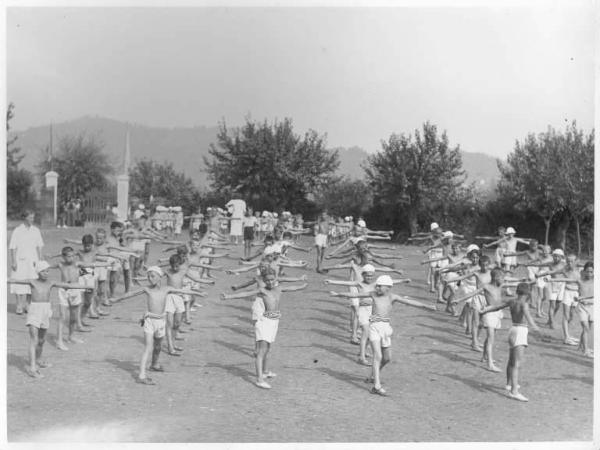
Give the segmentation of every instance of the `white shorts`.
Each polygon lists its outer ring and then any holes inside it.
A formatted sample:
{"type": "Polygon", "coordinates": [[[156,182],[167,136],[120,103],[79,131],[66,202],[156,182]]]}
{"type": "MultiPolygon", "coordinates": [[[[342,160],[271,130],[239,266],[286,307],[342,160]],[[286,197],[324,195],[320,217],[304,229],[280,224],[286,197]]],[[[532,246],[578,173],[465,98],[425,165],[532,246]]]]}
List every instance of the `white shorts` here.
{"type": "Polygon", "coordinates": [[[29,304],[28,308],[26,326],[33,326],[42,329],[49,329],[49,320],[52,316],[52,310],[50,302],[33,302],[29,304]]]}
{"type": "Polygon", "coordinates": [[[145,317],[144,320],[144,324],[143,329],[144,333],[151,334],[156,338],[161,338],[165,336],[166,330],[166,318],[159,319],[155,318],[145,317]]]}
{"type": "Polygon", "coordinates": [[[576,290],[567,289],[565,288],[562,299],[563,305],[569,306],[569,308],[572,304],[573,306],[574,300],[578,295],[578,291],[576,290]]]}
{"type": "Polygon", "coordinates": [[[528,328],[525,326],[517,326],[513,325],[509,330],[508,335],[508,339],[509,347],[512,348],[519,346],[528,346],[527,335],[528,337],[528,328]]]}
{"type": "Polygon", "coordinates": [[[502,263],[503,265],[512,266],[516,266],[517,264],[517,257],[515,256],[510,256],[506,257],[506,256],[502,258],[502,263]]]}
{"type": "Polygon", "coordinates": [[[107,279],[107,271],[108,273],[107,267],[96,267],[94,270],[95,273],[98,281],[106,281],[107,279]]]}
{"type": "Polygon", "coordinates": [[[583,305],[579,303],[576,309],[576,311],[579,317],[580,322],[592,322],[594,321],[593,314],[593,305],[583,305]]]}
{"type": "Polygon", "coordinates": [[[265,341],[272,344],[275,340],[278,331],[279,319],[270,319],[262,316],[256,321],[255,328],[255,337],[256,341],[265,341]]]}
{"type": "Polygon", "coordinates": [[[182,313],[185,311],[184,298],[180,295],[171,293],[167,295],[166,300],[165,312],[170,313],[182,313]]]}
{"type": "Polygon", "coordinates": [[[391,339],[393,332],[393,330],[389,322],[377,321],[379,322],[371,322],[369,326],[369,341],[374,342],[381,341],[381,347],[391,347],[391,339]]]}
{"type": "Polygon", "coordinates": [[[78,278],[78,283],[87,287],[94,288],[95,288],[96,284],[96,280],[97,278],[95,274],[85,274],[87,275],[83,275],[78,278]]]}
{"type": "Polygon", "coordinates": [[[537,283],[536,284],[539,288],[544,289],[550,277],[546,276],[545,276],[537,279],[537,283]]]}
{"type": "Polygon", "coordinates": [[[550,293],[550,300],[553,301],[561,301],[563,297],[565,288],[565,283],[563,282],[554,282],[550,281],[549,283],[550,293]]]}
{"type": "Polygon", "coordinates": [[[359,306],[358,309],[357,318],[358,316],[358,322],[360,326],[365,326],[369,325],[369,319],[372,313],[372,306],[370,305],[368,306],[359,306]]]}
{"type": "MultiPolygon", "coordinates": [[[[37,273],[35,270],[34,261],[24,258],[18,258],[17,261],[17,271],[11,271],[10,277],[17,280],[36,279],[38,278],[37,273]]],[[[29,285],[11,284],[10,287],[10,293],[20,295],[25,295],[31,293],[31,289],[29,285]]]]}
{"type": "Polygon", "coordinates": [[[501,327],[501,320],[503,317],[503,313],[500,309],[500,311],[494,311],[489,313],[483,314],[482,319],[482,325],[487,328],[500,329],[501,327]]]}
{"type": "Polygon", "coordinates": [[[82,295],[81,297],[82,290],[76,289],[72,289],[66,290],[62,288],[58,288],[58,293],[59,305],[67,307],[79,306],[82,302],[82,295]]]}
{"type": "MultiPolygon", "coordinates": [[[[429,259],[433,259],[438,258],[443,256],[443,251],[439,249],[435,249],[430,251],[428,255],[429,259]]],[[[443,261],[437,261],[429,263],[430,267],[435,268],[441,267],[440,264],[443,261]]],[[[448,260],[443,260],[446,261],[448,260]]]]}
{"type": "Polygon", "coordinates": [[[262,316],[263,318],[263,313],[265,312],[265,308],[264,303],[261,297],[256,297],[255,300],[252,305],[252,320],[254,321],[258,321],[262,316]]]}
{"type": "Polygon", "coordinates": [[[326,248],[327,246],[327,235],[319,233],[315,235],[315,245],[319,247],[326,248]]]}
{"type": "Polygon", "coordinates": [[[242,220],[240,219],[232,219],[231,222],[230,235],[235,236],[241,236],[243,235],[242,224],[242,220]]]}

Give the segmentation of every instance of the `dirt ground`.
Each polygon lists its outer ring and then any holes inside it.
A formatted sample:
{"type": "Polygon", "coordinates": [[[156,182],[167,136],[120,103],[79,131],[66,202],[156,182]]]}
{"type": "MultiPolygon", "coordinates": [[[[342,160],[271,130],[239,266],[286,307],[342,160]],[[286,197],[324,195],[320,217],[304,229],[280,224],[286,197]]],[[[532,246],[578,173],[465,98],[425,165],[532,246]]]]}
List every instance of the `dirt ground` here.
{"type": "MultiPolygon", "coordinates": [[[[55,348],[56,322],[53,318],[43,354],[54,366],[44,370],[45,378],[36,381],[25,374],[28,337],[24,316],[15,315],[14,296],[8,296],[8,363],[7,367],[8,441],[265,442],[320,442],[519,441],[592,440],[593,364],[573,347],[562,346],[559,330],[549,330],[554,340],[546,344],[531,337],[522,371],[521,390],[531,401],[522,403],[506,398],[504,373],[487,372],[456,319],[441,311],[432,312],[397,304],[393,314],[393,362],[383,370],[383,382],[390,395],[386,399],[369,393],[370,386],[363,382],[371,370],[356,363],[357,347],[349,343],[349,301],[330,297],[322,275],[314,273],[315,252],[308,254],[291,251],[292,257],[309,258],[311,270],[288,270],[288,275],[307,273],[311,285],[305,290],[284,295],[279,333],[271,352],[271,367],[278,375],[270,392],[254,387],[253,334],[249,299],[221,301],[217,295],[247,276],[227,276],[217,273],[218,281],[201,303],[187,331],[182,358],[160,354],[166,373],[150,375],[159,383],[152,387],[134,383],[143,346],[143,333],[138,321],[145,309],[142,296],[112,306],[110,316],[93,322],[93,332],[81,334],[86,342],[62,352],[55,348]]],[[[414,282],[393,290],[430,303],[434,302],[425,285],[424,267],[417,263],[424,257],[418,247],[398,246],[399,265],[414,282]]],[[[46,254],[58,254],[64,237],[79,238],[85,230],[43,230],[46,254]]],[[[507,332],[510,322],[505,318],[495,346],[495,360],[504,369],[508,353],[507,332]]],[[[580,324],[572,322],[572,335],[579,336],[580,324]]],[[[347,273],[340,271],[329,276],[343,279],[347,273]]],[[[159,253],[155,247],[149,260],[154,261],[159,253]]],[[[225,260],[226,266],[237,266],[236,260],[225,260]]],[[[240,255],[243,250],[240,245],[233,254],[240,255]]],[[[313,243],[307,236],[302,244],[313,243]]]]}

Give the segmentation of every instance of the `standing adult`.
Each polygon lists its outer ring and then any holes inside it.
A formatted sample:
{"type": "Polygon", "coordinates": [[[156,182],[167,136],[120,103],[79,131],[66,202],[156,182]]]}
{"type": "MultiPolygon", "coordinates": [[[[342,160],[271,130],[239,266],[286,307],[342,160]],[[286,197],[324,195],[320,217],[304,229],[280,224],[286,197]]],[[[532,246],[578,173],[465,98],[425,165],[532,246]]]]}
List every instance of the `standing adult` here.
{"type": "Polygon", "coordinates": [[[232,241],[238,244],[243,235],[242,218],[243,220],[246,210],[246,201],[239,199],[231,199],[226,205],[231,215],[230,218],[230,234],[232,241]]]}
{"type": "MultiPolygon", "coordinates": [[[[37,279],[37,274],[34,265],[42,259],[42,249],[44,245],[40,231],[33,223],[35,215],[33,211],[25,210],[22,215],[23,223],[17,226],[12,232],[9,244],[9,251],[11,260],[11,278],[16,280],[37,279]]],[[[16,295],[16,314],[21,315],[28,306],[30,302],[31,289],[28,285],[11,284],[10,292],[16,295]]]]}

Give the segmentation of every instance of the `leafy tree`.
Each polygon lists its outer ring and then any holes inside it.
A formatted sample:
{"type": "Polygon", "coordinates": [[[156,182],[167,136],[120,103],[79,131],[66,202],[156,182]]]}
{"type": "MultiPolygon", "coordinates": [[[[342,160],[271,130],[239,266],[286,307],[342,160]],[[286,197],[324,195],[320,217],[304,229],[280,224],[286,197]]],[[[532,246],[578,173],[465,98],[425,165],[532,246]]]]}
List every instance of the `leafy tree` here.
{"type": "MultiPolygon", "coordinates": [[[[58,189],[58,195],[59,201],[65,201],[71,198],[82,197],[94,188],[101,189],[107,187],[109,183],[109,176],[115,171],[110,163],[106,154],[102,151],[103,144],[90,137],[81,134],[76,136],[65,136],[59,140],[57,153],[49,158],[45,157],[37,166],[42,174],[52,169],[59,174],[58,189]]],[[[50,154],[46,148],[45,155],[50,154]]]]}
{"type": "Polygon", "coordinates": [[[429,217],[433,208],[455,192],[464,183],[464,174],[459,147],[450,148],[446,133],[438,134],[436,126],[426,121],[421,132],[416,129],[414,135],[392,134],[387,142],[382,140],[382,151],[368,157],[365,169],[368,183],[371,187],[377,208],[387,215],[392,225],[402,225],[407,227],[412,235],[418,231],[418,222],[429,217]],[[406,222],[402,223],[403,216],[406,222]]]}
{"type": "Polygon", "coordinates": [[[283,122],[267,123],[259,123],[246,119],[245,125],[238,129],[229,130],[224,122],[220,124],[216,144],[211,144],[209,152],[212,158],[204,158],[212,189],[225,194],[239,196],[257,209],[280,210],[284,209],[301,210],[306,204],[308,195],[317,192],[333,180],[335,171],[339,165],[337,152],[330,152],[325,149],[325,138],[310,130],[301,137],[294,133],[291,119],[287,118],[283,122]]]}
{"type": "Polygon", "coordinates": [[[14,104],[11,102],[8,107],[7,112],[6,126],[7,136],[7,215],[10,217],[15,217],[26,208],[33,206],[34,199],[32,190],[33,182],[33,175],[28,170],[18,168],[20,163],[25,156],[20,154],[22,148],[15,146],[18,137],[8,138],[8,133],[10,130],[10,121],[14,116],[14,104]]]}
{"type": "Polygon", "coordinates": [[[321,210],[326,210],[331,214],[335,216],[345,216],[350,215],[356,218],[365,215],[372,205],[372,198],[368,187],[363,180],[353,180],[345,177],[324,187],[316,196],[316,202],[321,210]]]}
{"type": "MultiPolygon", "coordinates": [[[[565,133],[560,133],[550,127],[544,132],[537,135],[529,134],[523,142],[516,142],[514,151],[508,156],[506,164],[498,163],[501,174],[498,190],[499,194],[513,200],[516,207],[522,210],[532,210],[543,219],[545,226],[545,243],[548,244],[550,226],[554,219],[558,226],[558,243],[562,248],[566,248],[566,233],[571,217],[575,218],[577,229],[582,218],[592,213],[594,168],[593,167],[593,133],[587,137],[572,123],[565,133]]],[[[577,248],[580,252],[580,241],[577,248]]]]}
{"type": "Polygon", "coordinates": [[[198,189],[194,184],[191,178],[187,177],[182,173],[175,170],[172,163],[165,162],[161,164],[149,159],[142,159],[136,163],[134,167],[130,169],[130,195],[137,197],[143,202],[149,205],[151,197],[155,199],[159,198],[168,204],[165,206],[181,206],[186,214],[196,212],[201,200],[201,196],[198,189]]]}
{"type": "Polygon", "coordinates": [[[565,150],[561,154],[560,164],[562,168],[561,176],[566,186],[567,208],[575,223],[578,255],[581,254],[581,222],[593,217],[594,189],[594,130],[587,137],[582,130],[578,130],[574,121],[566,130],[564,137],[565,150]]]}

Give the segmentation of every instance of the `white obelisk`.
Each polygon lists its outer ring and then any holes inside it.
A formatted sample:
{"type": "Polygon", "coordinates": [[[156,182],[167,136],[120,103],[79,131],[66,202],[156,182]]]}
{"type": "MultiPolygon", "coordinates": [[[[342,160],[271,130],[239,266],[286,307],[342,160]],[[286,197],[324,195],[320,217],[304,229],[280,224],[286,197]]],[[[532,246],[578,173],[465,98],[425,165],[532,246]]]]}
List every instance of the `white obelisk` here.
{"type": "Polygon", "coordinates": [[[127,130],[125,148],[124,152],[122,172],[117,178],[117,202],[118,216],[120,220],[127,220],[129,211],[128,199],[129,177],[130,155],[130,137],[129,130],[127,130]]]}

